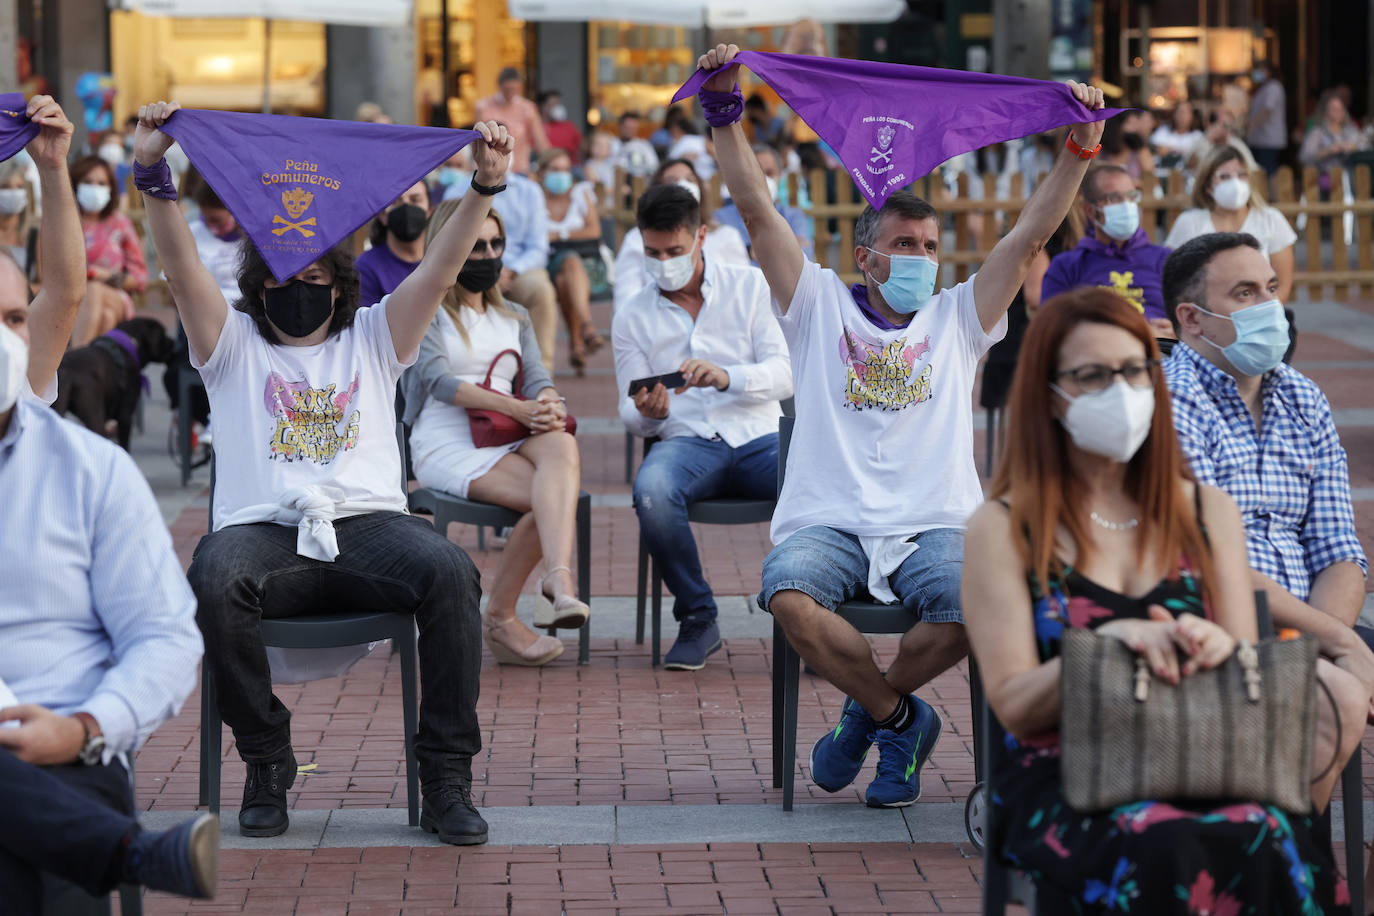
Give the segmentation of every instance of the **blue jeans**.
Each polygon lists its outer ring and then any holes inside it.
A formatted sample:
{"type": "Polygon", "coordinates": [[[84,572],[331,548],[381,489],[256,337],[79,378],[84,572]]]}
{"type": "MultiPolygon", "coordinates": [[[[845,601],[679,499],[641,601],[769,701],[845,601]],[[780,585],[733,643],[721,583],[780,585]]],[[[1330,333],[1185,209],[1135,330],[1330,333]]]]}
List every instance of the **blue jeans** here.
{"type": "Polygon", "coordinates": [[[697,615],[715,617],[718,611],[710,588],[707,584],[687,517],[687,504],[704,499],[727,497],[775,500],[777,494],[778,434],[769,433],[734,449],[722,440],[709,440],[693,436],[674,437],[655,443],[646,456],[634,481],[634,501],[644,542],[674,599],[673,615],[678,621],[697,615]]]}
{"type": "MultiPolygon", "coordinates": [[[[771,551],[763,564],[760,606],[767,611],[773,595],[782,590],[799,590],[832,611],[840,604],[867,592],[869,561],[856,536],[824,526],[808,526],[793,534],[771,551]]],[[[889,578],[889,586],[900,602],[919,621],[938,623],[964,623],[960,599],[964,530],[954,528],[935,528],[914,536],[918,547],[889,578]]]]}

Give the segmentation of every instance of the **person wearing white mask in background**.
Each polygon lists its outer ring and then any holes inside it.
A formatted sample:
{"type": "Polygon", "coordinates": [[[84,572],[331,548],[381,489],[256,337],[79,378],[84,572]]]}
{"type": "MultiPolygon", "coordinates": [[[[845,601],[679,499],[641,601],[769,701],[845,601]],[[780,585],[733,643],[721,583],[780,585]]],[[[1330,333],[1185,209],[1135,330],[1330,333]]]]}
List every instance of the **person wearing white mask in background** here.
{"type": "Polygon", "coordinates": [[[1119,293],[1143,313],[1158,339],[1171,339],[1174,332],[1165,312],[1161,287],[1162,267],[1170,249],[1152,243],[1140,220],[1140,193],[1133,178],[1122,166],[1102,163],[1093,167],[1082,182],[1081,192],[1083,213],[1088,227],[1087,234],[1072,248],[1053,258],[1042,282],[1041,303],[1060,293],[1083,287],[1102,286],[1119,293]]]}
{"type": "Polygon", "coordinates": [[[591,182],[575,182],[572,172],[572,159],[564,149],[548,149],[538,157],[536,177],[542,188],[548,223],[550,253],[546,269],[554,284],[558,306],[569,335],[569,361],[578,376],[584,374],[587,356],[600,350],[605,344],[590,315],[591,281],[581,258],[584,247],[596,249],[602,234],[594,187],[591,182]]]}
{"type": "MultiPolygon", "coordinates": [[[[1168,312],[1177,325],[1179,342],[1164,365],[1179,442],[1197,482],[1222,488],[1235,500],[1245,526],[1251,588],[1265,591],[1275,626],[1295,629],[1317,638],[1321,655],[1361,680],[1371,712],[1374,692],[1374,631],[1355,626],[1365,601],[1368,562],[1356,530],[1347,459],[1327,398],[1313,381],[1281,360],[1290,340],[1276,273],[1260,242],[1249,233],[1207,233],[1182,244],[1167,260],[1163,277],[1168,312]]],[[[1357,914],[1374,910],[1374,870],[1366,875],[1364,901],[1354,901],[1357,914]]]]}
{"type": "Polygon", "coordinates": [[[6,249],[31,281],[36,277],[31,268],[36,260],[37,224],[30,210],[30,194],[25,178],[24,163],[12,158],[0,163],[0,245],[6,249]]]}
{"type": "MultiPolygon", "coordinates": [[[[642,234],[637,226],[628,230],[623,238],[614,263],[613,306],[617,312],[643,288],[655,282],[648,271],[642,234]]],[[[715,263],[728,266],[749,267],[750,259],[743,237],[737,229],[705,218],[703,213],[703,220],[706,224],[706,235],[702,245],[703,255],[715,263]]],[[[701,197],[701,181],[692,164],[684,159],[669,159],[661,165],[650,182],[650,186],[665,185],[677,185],[688,191],[699,201],[701,197]]]]}
{"type": "Polygon", "coordinates": [[[103,136],[96,150],[96,155],[108,163],[115,172],[117,189],[126,187],[131,168],[129,164],[129,149],[122,134],[115,130],[111,130],[103,136]]]}
{"type": "Polygon", "coordinates": [[[140,237],[129,218],[119,210],[119,198],[114,170],[103,158],[91,156],[77,161],[71,168],[71,179],[80,213],[85,245],[87,268],[87,292],[71,336],[72,348],[84,346],[135,314],[131,294],[146,289],[148,271],[140,237]]]}
{"type": "Polygon", "coordinates": [[[1297,236],[1285,217],[1273,207],[1267,206],[1259,188],[1255,186],[1242,152],[1230,146],[1216,148],[1200,165],[1192,193],[1193,208],[1180,213],[1165,239],[1165,248],[1176,249],[1186,242],[1203,234],[1215,232],[1243,232],[1255,237],[1276,272],[1279,284],[1277,298],[1287,303],[1291,290],[1295,263],[1294,246],[1297,236]]]}
{"type": "Polygon", "coordinates": [[[770,311],[770,292],[761,270],[725,265],[702,255],[706,232],[697,198],[682,186],[667,184],[650,187],[638,202],[637,221],[654,285],[644,287],[614,316],[612,333],[620,417],[632,434],[661,439],[646,455],[634,481],[634,501],[644,542],[675,601],[673,613],[680,626],[677,639],[663,661],[669,670],[698,670],[721,645],[716,603],[703,571],[687,516],[687,504],[703,499],[725,497],[772,499],[777,495],[778,427],[782,399],[792,396],[793,384],[786,343],[770,311]],[[630,395],[631,382],[680,371],[681,383],[670,389],[660,379],[630,395]]]}
{"type": "MultiPolygon", "coordinates": [[[[764,175],[769,195],[777,211],[787,222],[792,229],[803,252],[808,259],[814,258],[814,228],[810,219],[797,207],[782,202],[779,183],[782,179],[782,159],[774,148],[765,144],[757,143],[751,147],[758,164],[764,175]]],[[[714,215],[715,221],[736,229],[745,240],[753,263],[757,265],[746,223],[733,199],[726,202],[714,215]]]]}

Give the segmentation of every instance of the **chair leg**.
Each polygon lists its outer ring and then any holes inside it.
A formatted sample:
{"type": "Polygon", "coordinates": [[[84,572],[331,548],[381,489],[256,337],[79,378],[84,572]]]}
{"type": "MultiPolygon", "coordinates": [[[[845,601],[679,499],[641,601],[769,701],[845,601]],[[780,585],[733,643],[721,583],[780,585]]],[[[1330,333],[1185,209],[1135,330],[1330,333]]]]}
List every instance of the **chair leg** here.
{"type": "Polygon", "coordinates": [[[416,742],[419,704],[418,689],[418,641],[416,627],[412,619],[406,618],[401,622],[401,626],[393,637],[394,642],[400,647],[403,711],[403,723],[406,757],[407,792],[409,823],[413,828],[419,826],[419,775],[416,742]]]}
{"type": "Polygon", "coordinates": [[[652,666],[656,668],[661,664],[662,595],[662,583],[661,576],[655,562],[650,557],[651,583],[650,601],[652,621],[651,631],[652,645],[652,666]]]}
{"type": "Polygon", "coordinates": [[[625,434],[625,482],[627,485],[633,483],[634,463],[634,436],[627,431],[625,434]]]}
{"type": "Polygon", "coordinates": [[[1343,801],[1344,838],[1346,851],[1347,880],[1351,902],[1355,912],[1362,912],[1365,890],[1364,886],[1363,797],[1362,747],[1358,745],[1343,771],[1341,778],[1343,801]]]}
{"type": "MultiPolygon", "coordinates": [[[[590,580],[591,576],[591,498],[589,493],[582,493],[579,497],[576,513],[579,594],[579,598],[590,607],[592,595],[590,580]]],[[[578,661],[579,665],[589,664],[590,638],[590,617],[579,630],[578,661]]]]}
{"type": "Polygon", "coordinates": [[[783,790],[783,810],[790,812],[793,808],[794,787],[797,766],[796,755],[800,668],[800,657],[784,638],[784,687],[783,748],[784,781],[783,790]]]}
{"type": "Polygon", "coordinates": [[[639,542],[637,577],[636,610],[636,630],[635,641],[636,645],[643,645],[645,636],[645,614],[647,594],[648,563],[649,559],[647,548],[641,535],[639,542]]]}
{"type": "Polygon", "coordinates": [[[222,726],[217,704],[216,690],[210,669],[202,662],[201,693],[200,779],[200,804],[208,806],[211,812],[218,814],[220,810],[220,791],[222,744],[222,726]]]}
{"type": "Polygon", "coordinates": [[[785,694],[784,666],[786,641],[779,624],[774,620],[773,627],[772,677],[772,775],[774,788],[782,788],[784,776],[783,765],[783,725],[785,694]]]}
{"type": "Polygon", "coordinates": [[[972,712],[972,729],[974,749],[975,783],[982,783],[985,778],[983,739],[984,733],[980,722],[984,699],[980,676],[976,663],[970,653],[968,663],[970,690],[970,704],[972,712]]]}
{"type": "Polygon", "coordinates": [[[140,886],[132,884],[121,884],[118,888],[120,903],[120,916],[142,916],[143,912],[141,895],[142,891],[140,886]]]}
{"type": "Polygon", "coordinates": [[[486,552],[485,541],[485,533],[486,527],[481,525],[477,526],[478,550],[482,552],[486,552]]]}
{"type": "Polygon", "coordinates": [[[178,391],[179,401],[177,414],[178,418],[177,445],[180,463],[181,485],[186,486],[191,478],[191,443],[192,435],[191,426],[193,421],[191,403],[192,382],[189,377],[189,373],[182,373],[178,381],[178,391]]]}

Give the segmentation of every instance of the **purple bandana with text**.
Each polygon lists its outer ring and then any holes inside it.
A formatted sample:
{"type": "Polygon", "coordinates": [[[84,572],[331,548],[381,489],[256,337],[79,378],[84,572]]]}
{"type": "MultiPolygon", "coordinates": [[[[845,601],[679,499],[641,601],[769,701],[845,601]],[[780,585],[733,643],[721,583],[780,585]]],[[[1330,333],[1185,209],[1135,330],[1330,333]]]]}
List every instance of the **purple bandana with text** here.
{"type": "Polygon", "coordinates": [[[174,113],[162,129],[175,139],[262,254],[278,282],[284,282],[348,236],[458,150],[481,136],[475,131],[188,109],[174,113]]]}
{"type": "MultiPolygon", "coordinates": [[[[783,101],[833,149],[866,199],[878,209],[892,192],[905,187],[955,156],[990,145],[1081,122],[1104,120],[1126,109],[1109,108],[1090,113],[1063,83],[974,72],[745,50],[736,59],[776,91],[783,101]]],[[[673,103],[695,94],[711,74],[699,70],[676,92],[673,103]]]]}
{"type": "Polygon", "coordinates": [[[27,101],[23,94],[18,92],[0,93],[0,161],[7,160],[30,142],[40,131],[39,125],[29,121],[26,113],[27,101]]]}

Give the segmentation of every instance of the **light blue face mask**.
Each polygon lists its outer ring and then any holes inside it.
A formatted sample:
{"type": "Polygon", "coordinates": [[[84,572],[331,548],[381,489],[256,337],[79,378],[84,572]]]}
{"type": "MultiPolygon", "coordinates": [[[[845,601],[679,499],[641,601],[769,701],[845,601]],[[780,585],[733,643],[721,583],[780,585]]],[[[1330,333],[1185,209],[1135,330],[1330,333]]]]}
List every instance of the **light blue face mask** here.
{"type": "Polygon", "coordinates": [[[1223,348],[1202,336],[1205,342],[1219,350],[1237,371],[1247,376],[1261,376],[1279,365],[1290,343],[1288,321],[1282,304],[1278,299],[1274,299],[1241,309],[1229,316],[1219,315],[1196,305],[1196,309],[1205,314],[1231,321],[1235,325],[1236,341],[1223,348]]]}
{"type": "Polygon", "coordinates": [[[544,178],[544,186],[550,193],[558,195],[568,192],[573,184],[573,177],[570,171],[553,171],[546,174],[544,178]]]}
{"type": "Polygon", "coordinates": [[[924,256],[890,254],[870,248],[869,252],[889,258],[889,280],[877,284],[882,297],[893,310],[903,314],[914,314],[932,297],[938,273],[938,261],[924,256]]]}
{"type": "Polygon", "coordinates": [[[451,185],[458,181],[463,173],[457,168],[445,166],[439,169],[437,179],[440,185],[446,187],[451,185]]]}
{"type": "Polygon", "coordinates": [[[1105,234],[1118,241],[1126,241],[1134,235],[1140,226],[1140,213],[1138,204],[1129,201],[1108,204],[1102,207],[1103,220],[1100,226],[1105,234]]]}

